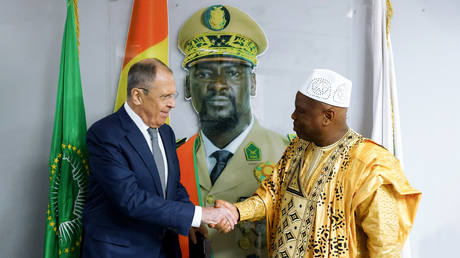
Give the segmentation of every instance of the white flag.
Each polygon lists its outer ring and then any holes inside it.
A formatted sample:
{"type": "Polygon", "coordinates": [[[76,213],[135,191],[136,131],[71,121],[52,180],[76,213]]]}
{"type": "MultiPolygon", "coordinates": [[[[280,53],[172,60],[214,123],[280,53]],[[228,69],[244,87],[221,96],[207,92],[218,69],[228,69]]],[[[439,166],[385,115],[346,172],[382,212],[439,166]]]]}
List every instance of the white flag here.
{"type": "MultiPolygon", "coordinates": [[[[374,0],[372,3],[372,36],[371,40],[373,56],[373,121],[372,140],[382,145],[395,155],[403,167],[403,158],[401,137],[398,98],[396,84],[393,55],[389,30],[387,36],[387,11],[391,9],[390,1],[384,0],[374,0]],[[390,6],[387,10],[387,2],[390,6]]],[[[409,236],[402,251],[402,258],[411,258],[410,241],[409,236]]]]}

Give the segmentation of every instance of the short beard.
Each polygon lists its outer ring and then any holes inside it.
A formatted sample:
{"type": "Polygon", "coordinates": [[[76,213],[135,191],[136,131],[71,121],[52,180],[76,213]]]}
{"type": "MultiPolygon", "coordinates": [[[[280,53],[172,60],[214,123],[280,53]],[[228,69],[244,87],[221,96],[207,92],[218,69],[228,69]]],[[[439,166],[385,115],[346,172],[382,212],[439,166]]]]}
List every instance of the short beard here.
{"type": "Polygon", "coordinates": [[[229,115],[225,116],[226,117],[220,116],[212,116],[208,114],[207,106],[206,105],[205,100],[203,100],[202,109],[199,113],[199,119],[202,130],[204,127],[206,131],[215,133],[220,131],[224,132],[233,130],[238,124],[241,115],[237,113],[236,108],[235,98],[231,95],[230,98],[232,109],[229,115]]]}

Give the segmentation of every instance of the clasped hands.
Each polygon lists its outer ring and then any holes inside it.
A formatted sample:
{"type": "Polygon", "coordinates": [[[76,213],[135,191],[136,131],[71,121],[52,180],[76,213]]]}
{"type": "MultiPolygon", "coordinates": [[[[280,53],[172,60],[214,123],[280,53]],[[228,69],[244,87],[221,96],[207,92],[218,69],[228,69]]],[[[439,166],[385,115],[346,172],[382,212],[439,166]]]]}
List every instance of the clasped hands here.
{"type": "MultiPolygon", "coordinates": [[[[232,230],[237,223],[239,218],[239,214],[236,207],[232,204],[228,202],[221,200],[217,200],[214,205],[214,207],[202,207],[202,222],[208,224],[209,227],[217,230],[222,233],[227,233],[232,230]]],[[[206,238],[208,237],[208,233],[205,226],[202,225],[198,228],[192,228],[190,232],[190,238],[195,245],[197,242],[197,237],[196,233],[198,232],[202,234],[206,238]]]]}
{"type": "Polygon", "coordinates": [[[234,229],[234,226],[238,223],[239,215],[236,207],[232,204],[228,202],[221,200],[217,200],[214,205],[214,207],[203,207],[202,220],[205,223],[211,228],[217,229],[220,233],[226,233],[234,229]]]}

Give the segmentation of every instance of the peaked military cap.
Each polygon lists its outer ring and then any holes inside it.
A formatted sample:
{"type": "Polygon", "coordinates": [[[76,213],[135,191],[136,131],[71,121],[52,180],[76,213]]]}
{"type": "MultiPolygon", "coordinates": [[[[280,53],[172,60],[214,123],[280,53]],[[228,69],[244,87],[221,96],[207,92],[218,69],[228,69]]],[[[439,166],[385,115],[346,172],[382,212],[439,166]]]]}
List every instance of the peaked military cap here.
{"type": "Polygon", "coordinates": [[[207,57],[215,57],[224,56],[238,58],[249,62],[254,68],[257,64],[257,56],[263,53],[267,47],[267,40],[264,32],[252,18],[240,10],[234,7],[226,5],[214,5],[202,9],[194,13],[184,24],[179,33],[178,40],[178,46],[185,56],[183,64],[183,68],[188,68],[198,60],[207,57]]]}

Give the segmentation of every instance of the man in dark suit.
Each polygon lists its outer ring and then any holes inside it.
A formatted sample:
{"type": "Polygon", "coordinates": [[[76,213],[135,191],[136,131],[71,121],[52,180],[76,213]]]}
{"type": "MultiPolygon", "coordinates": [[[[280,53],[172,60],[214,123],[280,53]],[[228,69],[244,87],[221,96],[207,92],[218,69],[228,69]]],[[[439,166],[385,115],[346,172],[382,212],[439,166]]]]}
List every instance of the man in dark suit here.
{"type": "Polygon", "coordinates": [[[175,137],[171,128],[165,122],[171,109],[175,107],[176,88],[171,70],[157,59],[145,59],[131,67],[128,73],[127,101],[117,112],[97,121],[87,132],[87,144],[90,155],[90,163],[89,192],[83,215],[84,236],[82,257],[181,257],[177,233],[187,235],[191,227],[200,227],[201,223],[214,224],[223,221],[232,229],[237,219],[225,208],[204,208],[193,205],[189,200],[188,194],[180,182],[179,165],[175,148],[175,137]]]}

